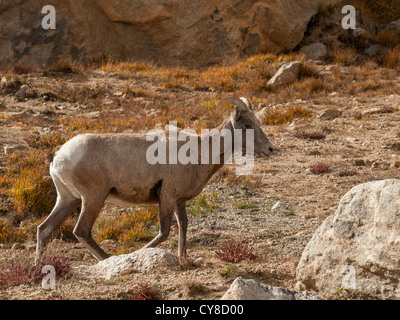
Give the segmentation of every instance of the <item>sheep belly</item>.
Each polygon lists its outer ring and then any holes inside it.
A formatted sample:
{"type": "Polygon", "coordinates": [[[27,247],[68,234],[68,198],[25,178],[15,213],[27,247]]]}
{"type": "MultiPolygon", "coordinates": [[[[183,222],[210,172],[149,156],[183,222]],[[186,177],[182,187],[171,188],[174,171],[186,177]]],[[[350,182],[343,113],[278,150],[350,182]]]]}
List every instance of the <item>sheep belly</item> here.
{"type": "Polygon", "coordinates": [[[104,202],[124,207],[128,206],[139,205],[144,204],[142,205],[158,203],[159,199],[160,192],[162,185],[162,180],[159,180],[153,187],[149,188],[134,188],[128,192],[119,190],[118,188],[112,188],[108,196],[104,202]]]}
{"type": "Polygon", "coordinates": [[[107,203],[123,207],[128,207],[137,205],[155,203],[151,199],[142,192],[138,193],[133,193],[128,196],[124,195],[116,194],[109,194],[105,201],[105,203],[107,203]]]}

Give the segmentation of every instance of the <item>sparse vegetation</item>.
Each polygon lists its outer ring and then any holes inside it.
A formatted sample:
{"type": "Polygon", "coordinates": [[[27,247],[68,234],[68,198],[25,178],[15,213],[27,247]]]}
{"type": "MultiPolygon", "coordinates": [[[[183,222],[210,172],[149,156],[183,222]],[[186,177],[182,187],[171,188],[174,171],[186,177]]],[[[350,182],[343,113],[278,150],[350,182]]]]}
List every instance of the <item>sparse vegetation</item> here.
{"type": "Polygon", "coordinates": [[[262,120],[262,122],[268,125],[277,125],[289,123],[296,119],[302,118],[307,119],[312,118],[312,113],[304,108],[296,106],[292,106],[294,107],[290,107],[283,111],[276,108],[274,109],[269,109],[266,114],[262,120]]]}
{"type": "Polygon", "coordinates": [[[400,67],[400,46],[397,47],[388,51],[384,57],[384,63],[383,61],[384,66],[391,69],[395,69],[400,67]]]}
{"type": "Polygon", "coordinates": [[[237,263],[241,261],[246,259],[253,260],[257,260],[262,257],[256,252],[254,248],[250,247],[246,241],[242,240],[238,240],[230,239],[231,240],[226,240],[219,244],[216,253],[215,251],[216,257],[223,261],[231,263],[237,263]]]}
{"type": "Polygon", "coordinates": [[[23,254],[19,254],[7,259],[0,267],[0,288],[4,290],[10,287],[28,283],[38,283],[43,279],[42,268],[47,265],[50,265],[54,267],[56,272],[56,279],[61,279],[67,277],[70,271],[70,259],[64,255],[57,251],[47,251],[40,261],[35,264],[34,259],[23,254]]]}
{"type": "Polygon", "coordinates": [[[319,162],[310,166],[310,172],[314,174],[323,174],[327,173],[329,168],[327,164],[323,162],[319,162]]]}
{"type": "Polygon", "coordinates": [[[8,221],[3,219],[0,219],[0,243],[11,243],[24,242],[27,238],[27,231],[24,229],[18,228],[8,221]]]}
{"type": "Polygon", "coordinates": [[[143,208],[138,210],[126,212],[120,216],[110,219],[100,219],[96,224],[97,241],[100,242],[107,239],[115,240],[126,246],[135,246],[140,241],[149,241],[154,237],[158,227],[158,208],[148,207],[150,208],[143,208]]]}
{"type": "Polygon", "coordinates": [[[131,300],[160,300],[161,295],[156,287],[146,282],[141,282],[137,284],[135,288],[130,290],[128,294],[128,299],[131,300]]]}

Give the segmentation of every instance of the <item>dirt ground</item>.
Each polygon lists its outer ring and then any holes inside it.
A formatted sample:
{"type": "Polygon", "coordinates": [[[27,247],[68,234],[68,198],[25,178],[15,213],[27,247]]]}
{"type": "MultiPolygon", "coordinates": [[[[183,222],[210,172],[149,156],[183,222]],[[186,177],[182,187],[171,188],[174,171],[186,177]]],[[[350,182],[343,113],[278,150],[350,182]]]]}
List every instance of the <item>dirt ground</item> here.
{"type": "MultiPolygon", "coordinates": [[[[324,219],[334,213],[342,196],[354,186],[367,181],[399,177],[400,144],[399,125],[400,96],[396,94],[375,95],[371,97],[356,97],[338,92],[330,92],[319,97],[292,100],[282,107],[294,105],[307,107],[315,116],[310,119],[301,119],[284,125],[262,126],[277,150],[267,161],[257,157],[254,173],[248,178],[238,182],[226,181],[218,173],[202,193],[213,206],[206,214],[189,214],[188,255],[194,263],[189,267],[162,267],[147,273],[133,272],[107,280],[82,278],[74,275],[66,279],[57,279],[57,290],[53,292],[44,291],[39,284],[23,284],[0,291],[0,299],[124,299],[128,293],[137,283],[146,282],[158,288],[163,299],[220,299],[236,277],[252,278],[262,283],[293,289],[296,283],[295,270],[305,246],[324,219]],[[222,239],[246,239],[262,257],[256,261],[244,261],[232,264],[217,259],[214,252],[222,239]],[[301,139],[294,137],[294,132],[300,128],[322,130],[326,133],[326,138],[319,140],[301,139]],[[329,167],[325,174],[313,174],[309,166],[322,161],[329,167]],[[328,109],[341,110],[341,115],[333,120],[318,117],[328,109]],[[389,107],[393,109],[390,113],[374,112],[373,108],[389,107]],[[354,115],[367,110],[372,110],[359,117],[354,115]]],[[[60,126],[58,119],[69,115],[97,117],[96,111],[81,104],[65,101],[46,101],[42,98],[20,101],[9,95],[2,95],[0,99],[0,150],[9,145],[25,145],[24,139],[34,131],[45,132],[60,126]],[[16,118],[21,117],[49,118],[43,120],[45,124],[27,125],[16,118]]],[[[62,80],[55,78],[46,78],[36,74],[26,76],[25,82],[38,87],[46,80],[46,86],[57,85],[61,80],[69,86],[94,86],[108,84],[110,96],[103,99],[102,103],[115,106],[115,113],[119,113],[115,98],[126,86],[139,87],[169,96],[168,104],[187,104],[221,98],[215,92],[168,92],[142,80],[118,78],[103,72],[93,72],[89,74],[73,74],[64,76],[62,80]]],[[[55,241],[55,245],[66,255],[71,257],[73,266],[96,264],[96,260],[88,256],[88,252],[80,243],[55,241]]],[[[0,261],[11,255],[22,252],[34,258],[34,241],[21,244],[19,249],[11,249],[11,245],[3,245],[0,251],[0,261]]],[[[178,231],[172,229],[169,239],[159,247],[177,254],[178,231]]],[[[144,112],[138,118],[157,114],[157,100],[152,107],[147,107],[145,98],[136,98],[138,104],[143,105],[144,112]]],[[[102,210],[101,216],[120,214],[121,208],[107,206],[102,210]]],[[[328,80],[331,75],[332,66],[322,65],[320,69],[328,80]]],[[[118,244],[108,241],[103,243],[104,250],[111,252],[118,244]]],[[[269,104],[268,96],[258,98],[258,103],[269,104]]],[[[393,81],[400,83],[398,74],[393,81]]],[[[0,158],[4,160],[5,154],[1,151],[0,158]]]]}

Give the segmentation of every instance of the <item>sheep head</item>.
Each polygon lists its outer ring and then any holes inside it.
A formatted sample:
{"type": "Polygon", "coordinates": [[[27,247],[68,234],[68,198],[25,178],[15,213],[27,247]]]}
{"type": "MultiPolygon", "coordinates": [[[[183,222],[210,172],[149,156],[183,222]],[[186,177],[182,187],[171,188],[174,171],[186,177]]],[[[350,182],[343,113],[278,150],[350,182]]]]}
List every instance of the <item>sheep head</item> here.
{"type": "Polygon", "coordinates": [[[254,112],[252,107],[250,103],[246,98],[229,97],[220,101],[219,104],[233,104],[235,108],[231,121],[234,129],[242,130],[242,146],[244,151],[247,145],[246,140],[247,139],[246,130],[254,129],[254,150],[248,150],[264,158],[268,158],[271,154],[273,152],[274,148],[272,144],[260,126],[260,121],[254,112]]]}

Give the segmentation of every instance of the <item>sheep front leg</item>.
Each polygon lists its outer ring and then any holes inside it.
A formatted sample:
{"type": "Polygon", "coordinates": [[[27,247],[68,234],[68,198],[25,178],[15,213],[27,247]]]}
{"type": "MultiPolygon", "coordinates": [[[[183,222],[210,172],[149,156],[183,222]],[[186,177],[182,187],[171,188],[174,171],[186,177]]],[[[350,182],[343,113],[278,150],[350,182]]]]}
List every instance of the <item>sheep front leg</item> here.
{"type": "Polygon", "coordinates": [[[176,204],[174,203],[167,204],[162,202],[160,202],[159,207],[159,211],[158,215],[159,223],[160,228],[159,233],[153,240],[143,247],[146,248],[152,248],[157,246],[168,238],[170,231],[172,220],[173,214],[175,210],[176,204]]]}
{"type": "Polygon", "coordinates": [[[180,262],[184,264],[185,263],[187,262],[187,246],[186,241],[188,222],[187,214],[186,209],[186,204],[185,202],[177,204],[177,208],[176,217],[177,217],[179,229],[179,256],[180,262]]]}

